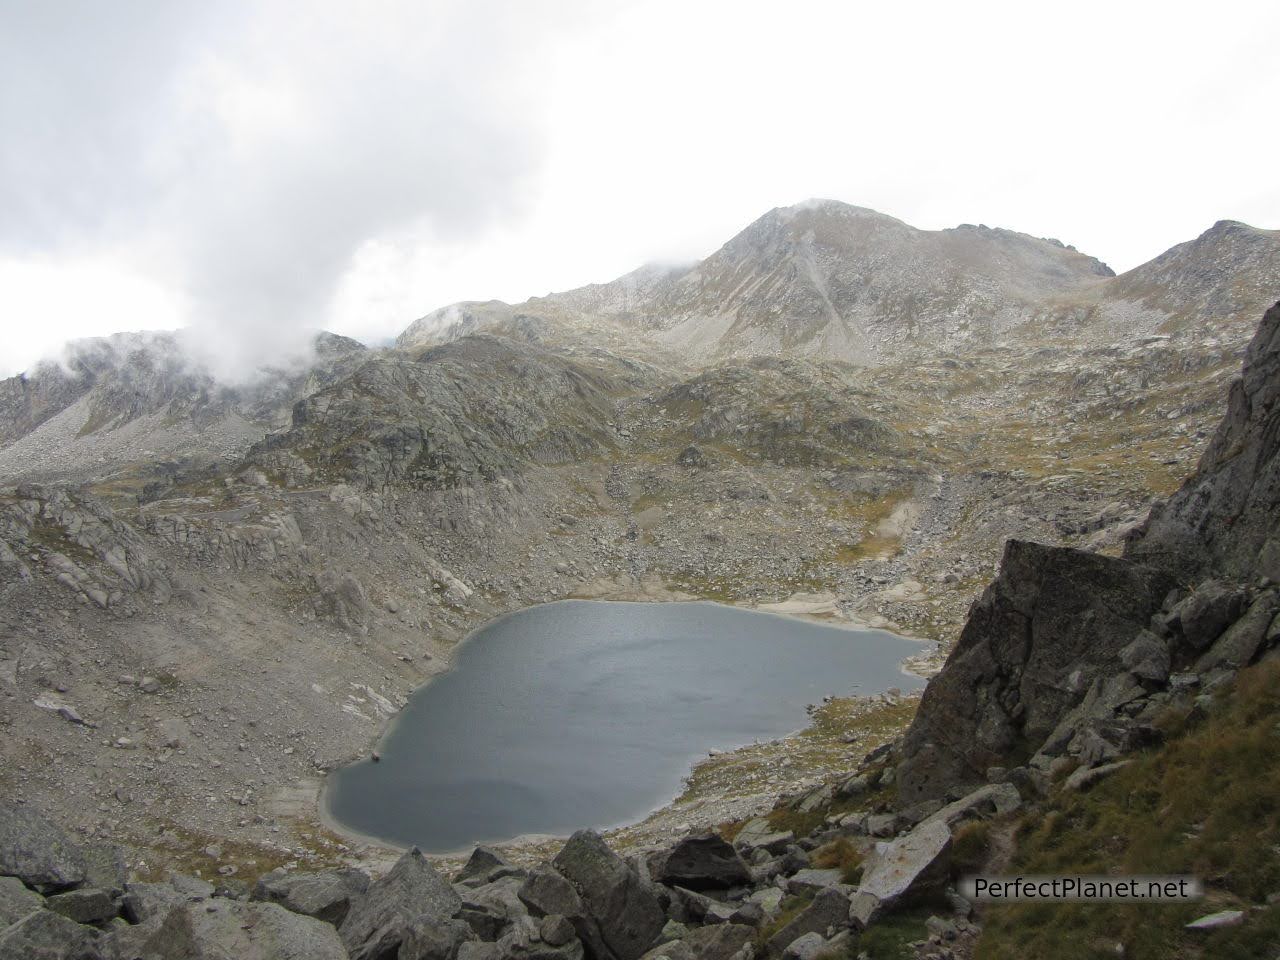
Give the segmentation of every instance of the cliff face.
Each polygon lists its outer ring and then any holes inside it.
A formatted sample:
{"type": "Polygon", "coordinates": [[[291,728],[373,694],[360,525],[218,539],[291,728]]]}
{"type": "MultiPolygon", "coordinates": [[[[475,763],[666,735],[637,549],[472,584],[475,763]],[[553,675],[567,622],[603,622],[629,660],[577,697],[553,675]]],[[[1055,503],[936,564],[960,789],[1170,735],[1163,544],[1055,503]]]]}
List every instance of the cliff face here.
{"type": "Polygon", "coordinates": [[[1245,356],[1243,376],[1231,388],[1227,413],[1194,474],[1167,503],[1154,508],[1145,526],[1130,543],[1125,555],[1168,566],[1184,574],[1221,575],[1239,579],[1262,575],[1280,583],[1280,404],[1280,302],[1268,310],[1245,356]]]}
{"type": "MultiPolygon", "coordinates": [[[[1276,631],[1272,625],[1280,560],[1280,306],[1268,310],[1246,354],[1243,375],[1231,388],[1229,410],[1196,471],[1166,504],[1156,507],[1120,559],[1017,541],[1008,542],[999,576],[976,603],[945,668],[929,684],[903,745],[898,775],[900,804],[905,805],[958,793],[987,779],[987,768],[1040,762],[1042,769],[1077,736],[1087,741],[1083,726],[1113,725],[1119,709],[1165,687],[1172,669],[1185,668],[1189,684],[1214,670],[1248,663],[1276,631]],[[1189,596],[1182,588],[1200,584],[1189,596]]],[[[1132,717],[1120,716],[1120,726],[1130,727],[1111,739],[1132,741],[1132,717]]]]}

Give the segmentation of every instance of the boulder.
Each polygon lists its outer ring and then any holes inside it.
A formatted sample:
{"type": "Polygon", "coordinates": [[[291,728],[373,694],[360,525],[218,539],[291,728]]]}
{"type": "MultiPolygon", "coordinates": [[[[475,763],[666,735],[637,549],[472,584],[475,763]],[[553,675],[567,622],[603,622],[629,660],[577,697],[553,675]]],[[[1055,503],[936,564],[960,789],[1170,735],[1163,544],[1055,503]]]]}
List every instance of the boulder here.
{"type": "Polygon", "coordinates": [[[583,944],[575,937],[572,925],[563,917],[556,919],[552,917],[536,921],[526,916],[514,922],[496,943],[499,957],[503,960],[582,960],[584,953],[583,944]],[[547,934],[558,943],[552,943],[546,939],[547,934]]]}
{"type": "Polygon", "coordinates": [[[368,890],[352,902],[339,932],[352,960],[393,960],[409,926],[413,921],[440,922],[455,917],[461,907],[461,899],[416,847],[403,855],[387,875],[369,886],[368,890]]]}
{"type": "Polygon", "coordinates": [[[276,904],[216,899],[203,903],[186,903],[172,907],[158,928],[144,942],[140,955],[150,960],[336,960],[347,960],[347,954],[337,932],[330,924],[291,912],[276,904]]]}
{"type": "Polygon", "coordinates": [[[762,849],[775,856],[783,854],[789,845],[795,842],[794,832],[788,831],[776,831],[769,824],[767,819],[762,817],[747,822],[740,830],[734,840],[734,846],[741,850],[750,851],[762,849]]]}
{"type": "Polygon", "coordinates": [[[1202,584],[1190,595],[1176,605],[1168,616],[1166,623],[1176,640],[1194,650],[1203,650],[1215,641],[1227,627],[1239,617],[1244,608],[1245,596],[1238,588],[1216,580],[1211,580],[1202,584]]]}
{"type": "Polygon", "coordinates": [[[592,831],[580,831],[574,834],[553,860],[554,868],[573,884],[584,904],[591,928],[586,937],[579,933],[588,952],[603,949],[603,954],[592,954],[593,960],[636,960],[647,951],[662,930],[666,919],[655,895],[643,886],[637,874],[592,831]]]}
{"type": "Polygon", "coordinates": [[[1268,635],[1269,628],[1280,609],[1280,600],[1274,592],[1268,591],[1257,598],[1247,612],[1226,629],[1213,645],[1196,663],[1193,669],[1198,674],[1225,667],[1235,669],[1246,666],[1254,660],[1262,649],[1268,635]]]}
{"type": "Polygon", "coordinates": [[[828,951],[829,947],[827,939],[819,933],[813,932],[801,936],[788,945],[782,954],[783,960],[816,960],[828,951]]]}
{"type": "Polygon", "coordinates": [[[491,847],[481,845],[476,847],[466,863],[453,879],[454,884],[478,885],[494,878],[489,876],[495,869],[512,867],[510,863],[496,850],[491,847]]]}
{"type": "Polygon", "coordinates": [[[693,890],[712,889],[724,889],[749,883],[751,879],[749,867],[733,845],[714,832],[706,831],[683,838],[668,852],[657,872],[657,881],[669,885],[679,885],[693,890]]]}
{"type": "Polygon", "coordinates": [[[475,934],[470,925],[460,919],[432,920],[417,919],[411,922],[407,927],[396,956],[397,960],[456,960],[462,945],[475,940],[475,934]]]}
{"type": "Polygon", "coordinates": [[[98,932],[49,910],[36,910],[10,925],[0,933],[0,959],[5,960],[101,960],[102,956],[97,944],[98,932]]]}
{"type": "Polygon", "coordinates": [[[341,925],[349,911],[352,901],[367,892],[371,879],[362,871],[351,867],[331,871],[290,873],[280,870],[273,871],[261,877],[251,893],[252,900],[276,903],[292,912],[322,920],[336,926],[341,925]]]}
{"type": "Polygon", "coordinates": [[[471,890],[463,896],[459,917],[468,923],[481,940],[497,940],[512,923],[519,918],[528,916],[528,910],[517,894],[524,882],[518,877],[507,877],[471,890]]]}
{"type": "Polygon", "coordinates": [[[1141,680],[1156,684],[1164,684],[1167,680],[1170,672],[1171,660],[1168,643],[1148,630],[1143,630],[1121,651],[1120,660],[1125,669],[1141,680]]]}
{"type": "Polygon", "coordinates": [[[942,890],[946,883],[950,859],[951,832],[944,819],[939,818],[926,821],[893,842],[867,867],[853,900],[850,916],[863,929],[889,907],[909,902],[942,890]]]}
{"type": "Polygon", "coordinates": [[[1093,767],[1080,767],[1069,775],[1064,784],[1064,789],[1078,791],[1086,791],[1097,783],[1130,764],[1132,760],[1122,760],[1093,767]]]}
{"type": "Polygon", "coordinates": [[[46,901],[47,908],[68,918],[79,924],[95,924],[104,922],[117,916],[119,911],[119,903],[109,892],[93,888],[83,888],[52,895],[46,901]]]}
{"type": "Polygon", "coordinates": [[[85,862],[86,870],[85,885],[103,890],[116,897],[122,896],[126,888],[128,876],[127,867],[122,849],[116,845],[90,843],[81,845],[81,851],[85,862]]]}
{"type": "Polygon", "coordinates": [[[174,905],[187,902],[190,898],[182,893],[170,883],[129,883],[122,901],[122,914],[130,923],[139,924],[166,916],[174,905]]]}
{"type": "Polygon", "coordinates": [[[585,917],[585,909],[574,885],[553,868],[544,865],[532,869],[517,891],[517,895],[534,918],[555,914],[563,915],[570,918],[585,917]]]}
{"type": "Polygon", "coordinates": [[[850,900],[843,890],[832,887],[819,892],[810,904],[766,941],[766,950],[772,956],[778,956],[796,940],[806,934],[815,933],[825,937],[849,926],[850,900]]]}
{"type": "Polygon", "coordinates": [[[797,896],[813,895],[822,890],[840,883],[842,871],[838,869],[819,869],[807,868],[797,872],[786,881],[786,888],[788,893],[797,896]]]}
{"type": "Polygon", "coordinates": [[[710,927],[705,927],[690,932],[684,941],[691,950],[695,960],[731,960],[741,952],[754,937],[754,931],[751,927],[733,923],[729,923],[710,927]]]}
{"type": "Polygon", "coordinates": [[[42,909],[45,900],[41,895],[30,890],[17,878],[9,877],[0,877],[0,930],[8,926],[35,910],[42,909]]]}
{"type": "Polygon", "coordinates": [[[28,806],[0,800],[0,876],[12,876],[40,892],[48,893],[80,885],[86,879],[86,863],[83,853],[60,828],[45,819],[28,806]]]}
{"type": "Polygon", "coordinates": [[[949,804],[927,818],[922,822],[939,821],[951,829],[963,821],[975,819],[985,819],[1015,811],[1022,806],[1022,799],[1017,788],[1010,783],[1003,782],[986,785],[949,804]]]}

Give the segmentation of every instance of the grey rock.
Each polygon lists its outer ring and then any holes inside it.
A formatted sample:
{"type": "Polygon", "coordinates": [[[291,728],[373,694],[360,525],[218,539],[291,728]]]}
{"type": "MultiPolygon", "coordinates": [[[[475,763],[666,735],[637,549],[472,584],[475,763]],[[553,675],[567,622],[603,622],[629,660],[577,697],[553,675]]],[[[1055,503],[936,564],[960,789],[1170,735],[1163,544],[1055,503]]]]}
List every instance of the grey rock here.
{"type": "Polygon", "coordinates": [[[461,919],[429,920],[419,919],[411,922],[406,929],[396,956],[397,960],[456,960],[462,945],[475,940],[475,934],[470,925],[461,919]]]}
{"type": "Polygon", "coordinates": [[[890,844],[865,871],[852,904],[851,917],[863,929],[887,909],[940,891],[945,886],[950,859],[951,832],[944,819],[938,818],[923,823],[890,844]]]}
{"type": "Polygon", "coordinates": [[[39,894],[29,889],[17,878],[9,877],[0,877],[0,930],[8,926],[35,910],[42,909],[45,899],[39,894]]]}
{"type": "Polygon", "coordinates": [[[1211,580],[1202,584],[1189,596],[1175,606],[1168,619],[1168,625],[1177,640],[1195,650],[1205,649],[1219,637],[1227,627],[1239,617],[1244,608],[1245,596],[1241,590],[1223,582],[1211,580]]]}
{"type": "Polygon", "coordinates": [[[188,898],[170,883],[129,883],[122,900],[122,914],[130,923],[139,924],[166,916],[173,906],[187,902],[188,898]]]}
{"type": "Polygon", "coordinates": [[[1246,666],[1254,660],[1262,649],[1270,627],[1280,608],[1280,600],[1274,592],[1268,591],[1257,598],[1245,614],[1223,632],[1211,648],[1196,663],[1193,669],[1201,674],[1224,667],[1238,668],[1246,666]]]}
{"type": "Polygon", "coordinates": [[[951,828],[964,821],[975,819],[986,819],[1015,811],[1022,806],[1022,799],[1017,788],[1010,783],[1003,782],[986,785],[943,807],[927,818],[925,822],[939,821],[951,828]]]}
{"type": "Polygon", "coordinates": [[[691,949],[694,960],[731,960],[754,938],[754,929],[748,926],[732,923],[727,923],[709,927],[704,927],[690,932],[683,942],[691,949]]]}
{"type": "Polygon", "coordinates": [[[481,845],[475,848],[466,863],[453,878],[453,883],[466,883],[470,881],[482,881],[493,871],[498,868],[510,866],[509,862],[496,850],[491,847],[481,845]]]}
{"type": "Polygon", "coordinates": [[[789,944],[782,953],[783,960],[815,960],[829,950],[828,940],[819,933],[811,932],[798,937],[789,944]]]}
{"type": "Polygon", "coordinates": [[[1065,790],[1086,791],[1107,777],[1130,764],[1132,760],[1123,760],[1092,767],[1081,767],[1070,774],[1064,784],[1065,790]]]}
{"type": "Polygon", "coordinates": [[[816,933],[824,937],[849,925],[850,899],[841,889],[829,888],[819,892],[810,904],[772,936],[767,942],[766,949],[770,955],[777,956],[798,938],[810,933],[816,933]]]}
{"type": "Polygon", "coordinates": [[[573,884],[551,867],[543,865],[532,869],[517,891],[517,895],[533,918],[557,914],[572,918],[585,916],[585,907],[573,884]]]}
{"type": "Polygon", "coordinates": [[[1148,630],[1144,630],[1121,651],[1120,658],[1122,665],[1139,679],[1161,685],[1168,680],[1171,660],[1168,643],[1148,630]]]}
{"type": "Polygon", "coordinates": [[[528,916],[528,910],[518,896],[524,880],[514,877],[509,877],[473,889],[463,896],[459,917],[471,925],[481,940],[497,940],[517,918],[528,916]]]}
{"type": "Polygon", "coordinates": [[[348,958],[336,929],[327,923],[288,911],[276,904],[256,902],[246,903],[220,899],[202,903],[188,903],[172,907],[156,930],[142,944],[141,956],[151,960],[344,960],[348,958]]]}
{"type": "Polygon", "coordinates": [[[884,813],[880,814],[870,814],[863,818],[861,825],[862,831],[869,836],[883,838],[892,837],[897,833],[899,820],[897,815],[893,813],[884,813]]]}
{"type": "Polygon", "coordinates": [[[819,891],[835,885],[841,882],[841,871],[837,869],[819,869],[807,868],[797,872],[786,881],[787,892],[796,896],[803,896],[815,894],[819,891]]]}
{"type": "Polygon", "coordinates": [[[128,876],[127,867],[122,849],[117,846],[106,844],[82,844],[81,849],[86,868],[85,885],[108,891],[113,896],[121,896],[125,892],[128,876]]]}
{"type": "Polygon", "coordinates": [[[102,956],[97,944],[98,932],[49,910],[36,910],[10,925],[0,933],[0,960],[101,960],[102,956]]]}
{"type": "Polygon", "coordinates": [[[657,873],[658,882],[670,885],[678,885],[697,890],[715,888],[724,889],[751,882],[751,874],[748,866],[734,846],[714,832],[708,831],[683,838],[665,856],[657,873]]]}
{"type": "Polygon", "coordinates": [[[982,785],[988,767],[1004,764],[1017,745],[1044,741],[1097,681],[1122,672],[1121,651],[1145,626],[1175,582],[1168,573],[1136,562],[1010,539],[1006,546],[999,576],[976,603],[943,671],[930,681],[904,742],[898,773],[898,804],[903,807],[982,785]]]}
{"type": "Polygon", "coordinates": [[[1148,521],[1126,547],[1126,556],[1147,559],[1178,569],[1184,581],[1204,573],[1251,580],[1261,574],[1280,582],[1280,485],[1275,474],[1280,439],[1280,304],[1267,310],[1245,354],[1241,378],[1231,385],[1226,413],[1192,475],[1166,504],[1155,506],[1148,521]]]}
{"type": "Polygon", "coordinates": [[[83,853],[61,829],[27,806],[4,801],[0,805],[0,876],[14,876],[33,889],[48,893],[82,884],[86,877],[86,864],[83,853]]]}
{"type": "Polygon", "coordinates": [[[557,914],[551,914],[542,918],[539,927],[539,933],[542,940],[549,945],[555,947],[566,945],[576,938],[576,932],[571,922],[567,917],[557,914]]]}
{"type": "Polygon", "coordinates": [[[948,919],[936,916],[930,916],[926,921],[926,928],[930,935],[942,941],[952,941],[958,937],[959,932],[955,923],[948,919]]]}
{"type": "Polygon", "coordinates": [[[292,912],[313,917],[338,926],[345,920],[353,900],[366,893],[370,885],[370,878],[362,871],[351,867],[332,871],[288,873],[279,869],[263,875],[256,884],[251,895],[253,900],[276,903],[292,912]]]}
{"type": "Polygon", "coordinates": [[[92,888],[82,888],[51,895],[46,902],[47,908],[80,924],[95,924],[104,922],[116,916],[119,912],[119,903],[108,891],[92,888]]]}
{"type": "Polygon", "coordinates": [[[746,823],[734,839],[734,845],[740,849],[750,851],[762,849],[773,855],[780,855],[796,840],[792,831],[775,831],[769,824],[766,818],[756,818],[746,823]]]}
{"type": "Polygon", "coordinates": [[[389,873],[372,884],[365,893],[353,901],[338,932],[352,960],[391,960],[399,948],[409,924],[415,921],[438,922],[454,917],[461,908],[461,900],[451,886],[415,847],[402,856],[389,873]]]}
{"type": "Polygon", "coordinates": [[[690,923],[697,924],[705,921],[715,902],[709,897],[697,892],[680,887],[672,887],[668,912],[671,919],[684,923],[690,923]]]}
{"type": "Polygon", "coordinates": [[[637,874],[592,831],[576,832],[552,861],[554,868],[573,884],[582,899],[595,936],[579,934],[592,960],[636,960],[647,951],[662,930],[666,919],[654,894],[643,886],[637,874]],[[593,954],[601,947],[606,951],[603,956],[593,954]]]}

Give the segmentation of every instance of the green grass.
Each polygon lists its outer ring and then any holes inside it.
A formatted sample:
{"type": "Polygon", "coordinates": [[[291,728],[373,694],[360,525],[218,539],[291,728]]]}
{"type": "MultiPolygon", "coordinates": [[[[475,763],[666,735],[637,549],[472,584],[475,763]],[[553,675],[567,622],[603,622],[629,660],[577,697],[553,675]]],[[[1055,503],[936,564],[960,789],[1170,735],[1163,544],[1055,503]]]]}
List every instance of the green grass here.
{"type": "Polygon", "coordinates": [[[1050,960],[1116,956],[1116,944],[1122,944],[1128,960],[1213,957],[1275,957],[1280,937],[1280,905],[1264,906],[1267,896],[1280,891],[1280,660],[1242,671],[1234,687],[1203,723],[1169,717],[1171,739],[1163,749],[1149,751],[1087,793],[1057,793],[1044,812],[1023,819],[1010,873],[1160,873],[1196,875],[1205,883],[1208,894],[1203,901],[1166,904],[1021,904],[987,908],[984,915],[985,930],[976,955],[979,960],[1000,960],[1033,956],[1050,960]],[[1203,914],[1226,908],[1250,910],[1246,924],[1207,935],[1186,933],[1184,924],[1203,914]]]}

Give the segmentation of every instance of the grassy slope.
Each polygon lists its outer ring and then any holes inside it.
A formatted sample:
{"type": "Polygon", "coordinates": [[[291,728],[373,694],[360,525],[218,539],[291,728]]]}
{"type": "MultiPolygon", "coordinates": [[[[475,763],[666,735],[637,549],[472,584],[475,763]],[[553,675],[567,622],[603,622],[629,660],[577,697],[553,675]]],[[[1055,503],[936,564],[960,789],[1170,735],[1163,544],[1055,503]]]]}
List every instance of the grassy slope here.
{"type": "Polygon", "coordinates": [[[1204,881],[1208,894],[1204,901],[1161,905],[1078,904],[1022,904],[988,908],[983,918],[985,929],[976,955],[980,960],[1113,958],[1119,955],[1134,960],[1168,960],[1172,958],[1244,958],[1280,956],[1280,903],[1266,904],[1268,896],[1280,893],[1280,660],[1273,659],[1241,673],[1233,690],[1224,694],[1206,718],[1172,715],[1166,719],[1170,740],[1085,794],[1056,793],[1045,809],[1026,816],[1018,828],[1018,845],[1009,874],[1146,873],[1194,874],[1204,881]],[[1246,924],[1209,935],[1189,933],[1182,928],[1191,919],[1219,909],[1245,909],[1246,924]]]}

